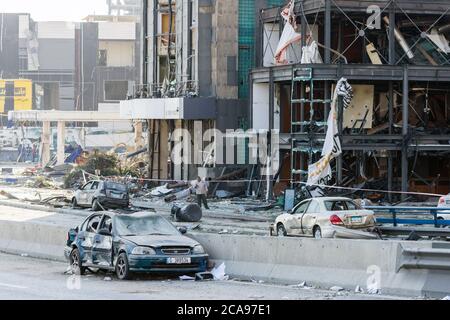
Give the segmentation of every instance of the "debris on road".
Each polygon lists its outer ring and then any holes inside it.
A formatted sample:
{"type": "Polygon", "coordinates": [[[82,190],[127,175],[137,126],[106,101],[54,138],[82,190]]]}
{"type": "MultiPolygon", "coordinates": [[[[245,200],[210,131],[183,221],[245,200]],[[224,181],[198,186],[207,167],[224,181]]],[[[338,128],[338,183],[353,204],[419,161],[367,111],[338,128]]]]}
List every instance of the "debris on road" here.
{"type": "Polygon", "coordinates": [[[214,280],[214,275],[210,272],[199,272],[201,273],[196,273],[195,278],[196,281],[203,281],[214,280]]]}
{"type": "Polygon", "coordinates": [[[355,292],[356,293],[364,293],[364,290],[358,285],[357,287],[356,285],[355,292]]]}
{"type": "Polygon", "coordinates": [[[177,222],[199,222],[202,218],[202,209],[196,204],[189,204],[181,208],[177,206],[176,205],[172,207],[171,213],[174,218],[175,218],[177,222]]]}
{"type": "Polygon", "coordinates": [[[214,268],[211,272],[211,273],[214,277],[214,280],[225,281],[229,279],[229,276],[225,274],[226,268],[225,263],[223,263],[218,267],[214,268]]]}
{"type": "Polygon", "coordinates": [[[334,286],[330,288],[330,290],[335,292],[339,292],[344,290],[345,289],[339,286],[334,286]]]}

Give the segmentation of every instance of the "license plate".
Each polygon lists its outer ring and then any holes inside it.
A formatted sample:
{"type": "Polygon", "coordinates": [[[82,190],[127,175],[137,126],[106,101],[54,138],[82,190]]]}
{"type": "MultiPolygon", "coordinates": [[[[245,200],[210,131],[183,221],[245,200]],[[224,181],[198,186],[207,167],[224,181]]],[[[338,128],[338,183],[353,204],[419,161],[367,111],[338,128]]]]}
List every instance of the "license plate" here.
{"type": "Polygon", "coordinates": [[[351,217],[351,222],[354,223],[362,223],[362,217],[351,217]]]}
{"type": "Polygon", "coordinates": [[[112,198],[118,199],[122,199],[122,195],[113,193],[111,193],[112,198]]]}
{"type": "Polygon", "coordinates": [[[167,258],[167,264],[191,264],[191,258],[189,257],[169,257],[171,258],[167,258]]]}

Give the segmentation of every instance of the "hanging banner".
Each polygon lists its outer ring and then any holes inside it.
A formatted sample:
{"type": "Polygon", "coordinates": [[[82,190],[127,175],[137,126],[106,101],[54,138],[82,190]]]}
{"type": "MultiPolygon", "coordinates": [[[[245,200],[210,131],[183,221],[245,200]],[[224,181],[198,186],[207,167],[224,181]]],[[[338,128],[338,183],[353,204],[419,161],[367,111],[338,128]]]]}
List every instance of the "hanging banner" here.
{"type": "Polygon", "coordinates": [[[322,150],[322,158],[317,162],[309,166],[308,171],[308,180],[307,185],[327,184],[332,177],[332,173],[330,164],[331,160],[342,154],[342,149],[339,134],[337,120],[337,112],[336,107],[339,95],[343,97],[345,101],[351,101],[353,94],[352,86],[350,86],[345,78],[341,78],[338,82],[335,89],[328,119],[327,125],[328,127],[323,149],[322,150]]]}
{"type": "Polygon", "coordinates": [[[295,1],[290,1],[281,13],[281,15],[285,21],[285,25],[277,48],[275,54],[275,64],[287,64],[287,52],[290,45],[301,40],[301,34],[297,33],[296,30],[297,25],[296,22],[296,18],[294,10],[295,6],[295,1]]]}

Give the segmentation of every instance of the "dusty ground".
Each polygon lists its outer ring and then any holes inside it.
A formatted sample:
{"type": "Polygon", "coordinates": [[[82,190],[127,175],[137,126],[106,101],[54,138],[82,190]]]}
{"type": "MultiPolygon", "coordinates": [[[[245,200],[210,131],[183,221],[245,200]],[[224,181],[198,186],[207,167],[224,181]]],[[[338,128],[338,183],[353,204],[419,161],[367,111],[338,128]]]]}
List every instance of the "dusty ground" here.
{"type": "Polygon", "coordinates": [[[139,279],[130,281],[119,281],[112,275],[101,274],[78,277],[64,274],[67,267],[64,263],[41,260],[25,257],[9,255],[0,253],[0,299],[12,300],[19,299],[36,299],[40,300],[53,299],[71,299],[104,300],[108,299],[133,300],[151,300],[155,299],[170,300],[267,300],[332,300],[400,299],[399,297],[375,295],[356,294],[351,292],[336,292],[324,290],[299,288],[297,287],[248,282],[232,281],[207,281],[203,282],[181,281],[176,277],[168,278],[156,278],[145,276],[139,279]]]}

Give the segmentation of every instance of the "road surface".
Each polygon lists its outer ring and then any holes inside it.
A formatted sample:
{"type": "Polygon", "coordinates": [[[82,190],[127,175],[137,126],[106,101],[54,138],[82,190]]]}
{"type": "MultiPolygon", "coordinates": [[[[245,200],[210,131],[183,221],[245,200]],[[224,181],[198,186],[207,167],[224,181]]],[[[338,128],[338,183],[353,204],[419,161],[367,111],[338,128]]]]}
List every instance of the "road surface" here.
{"type": "Polygon", "coordinates": [[[349,292],[337,292],[314,289],[307,289],[288,286],[248,282],[243,282],[235,280],[225,281],[206,281],[202,282],[186,281],[181,281],[176,278],[154,278],[145,276],[131,281],[119,281],[111,274],[90,274],[80,277],[64,274],[68,266],[64,263],[37,259],[0,253],[0,299],[13,300],[27,300],[31,299],[44,300],[50,299],[57,300],[76,299],[99,300],[111,299],[118,300],[210,300],[284,300],[365,299],[395,299],[395,297],[387,296],[357,294],[349,292]]]}

